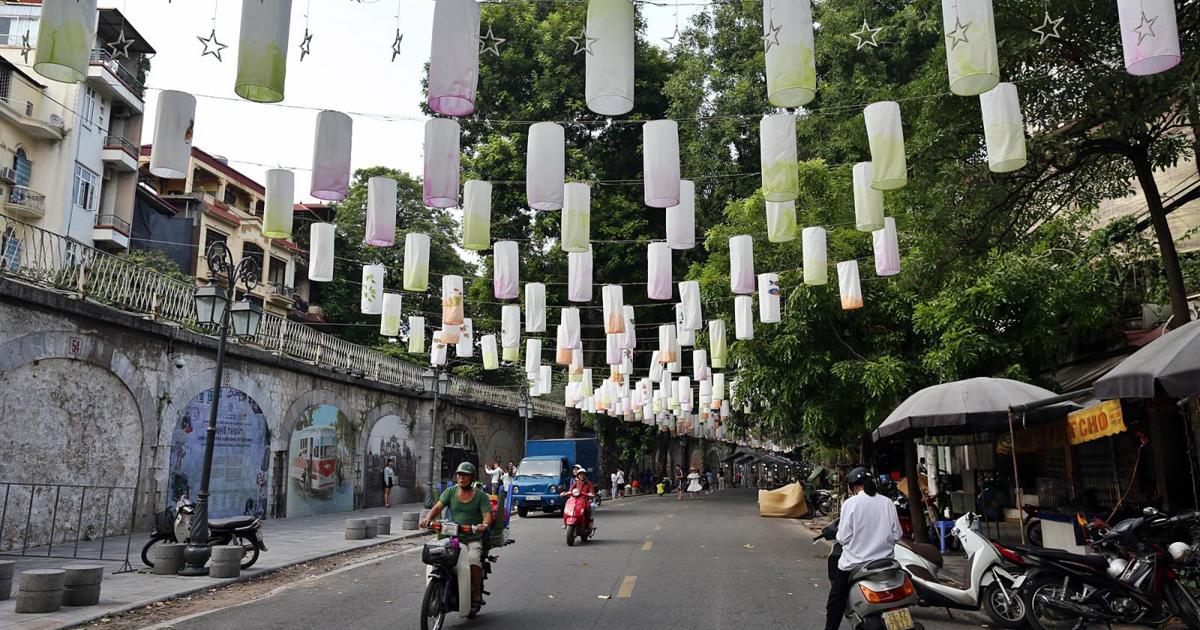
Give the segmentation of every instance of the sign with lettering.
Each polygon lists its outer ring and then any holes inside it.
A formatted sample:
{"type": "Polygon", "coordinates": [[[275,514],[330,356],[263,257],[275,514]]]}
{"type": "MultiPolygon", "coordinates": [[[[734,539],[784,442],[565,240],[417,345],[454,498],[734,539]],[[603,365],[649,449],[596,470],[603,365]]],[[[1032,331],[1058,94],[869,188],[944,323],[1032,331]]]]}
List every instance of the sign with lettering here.
{"type": "Polygon", "coordinates": [[[1111,400],[1068,414],[1068,437],[1071,444],[1076,445],[1100,438],[1117,434],[1126,430],[1120,400],[1111,400]]]}

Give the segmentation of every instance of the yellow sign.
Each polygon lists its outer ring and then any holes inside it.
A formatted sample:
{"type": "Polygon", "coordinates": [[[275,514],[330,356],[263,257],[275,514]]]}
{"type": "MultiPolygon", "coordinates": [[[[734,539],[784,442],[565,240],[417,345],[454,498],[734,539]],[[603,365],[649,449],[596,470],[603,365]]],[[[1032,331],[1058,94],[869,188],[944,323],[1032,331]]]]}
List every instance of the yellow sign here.
{"type": "Polygon", "coordinates": [[[1076,445],[1103,437],[1114,435],[1126,430],[1120,400],[1111,400],[1068,414],[1068,437],[1071,444],[1076,445]]]}

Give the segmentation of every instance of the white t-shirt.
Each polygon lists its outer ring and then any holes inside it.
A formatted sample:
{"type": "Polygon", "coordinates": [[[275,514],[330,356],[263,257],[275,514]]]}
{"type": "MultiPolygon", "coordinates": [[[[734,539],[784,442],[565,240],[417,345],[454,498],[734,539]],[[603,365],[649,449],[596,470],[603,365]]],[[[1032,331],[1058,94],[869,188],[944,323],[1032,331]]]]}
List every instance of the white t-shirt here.
{"type": "Polygon", "coordinates": [[[610,479],[612,484],[614,488],[618,486],[619,484],[619,478],[617,473],[613,473],[611,474],[610,475],[610,479]]]}
{"type": "Polygon", "coordinates": [[[844,548],[837,567],[844,571],[871,561],[893,557],[894,544],[902,537],[902,530],[892,500],[882,495],[871,496],[862,491],[843,504],[836,539],[844,548]]]}
{"type": "Polygon", "coordinates": [[[502,470],[499,466],[494,468],[485,468],[485,472],[490,475],[491,483],[495,484],[499,483],[500,477],[502,470]]]}
{"type": "Polygon", "coordinates": [[[618,470],[618,472],[614,475],[617,485],[624,485],[625,481],[623,472],[618,470]]]}

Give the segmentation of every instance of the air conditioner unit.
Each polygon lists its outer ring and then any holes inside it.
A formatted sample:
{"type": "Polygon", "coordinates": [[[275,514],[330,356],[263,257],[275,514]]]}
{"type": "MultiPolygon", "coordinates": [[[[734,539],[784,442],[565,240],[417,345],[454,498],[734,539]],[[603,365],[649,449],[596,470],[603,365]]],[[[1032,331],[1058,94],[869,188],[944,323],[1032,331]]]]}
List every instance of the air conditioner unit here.
{"type": "Polygon", "coordinates": [[[13,168],[7,167],[0,167],[0,180],[9,183],[15,184],[17,180],[17,173],[13,168]]]}
{"type": "Polygon", "coordinates": [[[53,126],[61,128],[64,127],[64,121],[59,115],[55,114],[51,114],[49,118],[49,124],[53,126]]]}
{"type": "Polygon", "coordinates": [[[112,173],[113,173],[112,169],[105,168],[102,173],[102,177],[103,181],[110,181],[112,177],[112,173]]]}

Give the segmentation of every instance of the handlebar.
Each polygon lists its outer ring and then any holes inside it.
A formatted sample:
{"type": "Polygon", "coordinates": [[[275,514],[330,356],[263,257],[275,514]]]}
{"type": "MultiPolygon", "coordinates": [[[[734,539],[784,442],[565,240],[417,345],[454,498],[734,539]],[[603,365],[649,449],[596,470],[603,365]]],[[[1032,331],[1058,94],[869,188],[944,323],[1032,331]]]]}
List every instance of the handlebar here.
{"type": "MultiPolygon", "coordinates": [[[[457,535],[474,533],[473,526],[463,524],[459,524],[457,530],[454,534],[457,535]]],[[[433,530],[441,533],[443,529],[443,522],[432,522],[429,527],[433,530]]]]}

